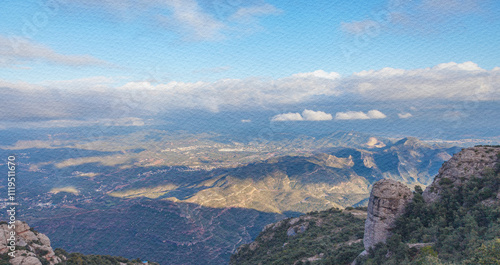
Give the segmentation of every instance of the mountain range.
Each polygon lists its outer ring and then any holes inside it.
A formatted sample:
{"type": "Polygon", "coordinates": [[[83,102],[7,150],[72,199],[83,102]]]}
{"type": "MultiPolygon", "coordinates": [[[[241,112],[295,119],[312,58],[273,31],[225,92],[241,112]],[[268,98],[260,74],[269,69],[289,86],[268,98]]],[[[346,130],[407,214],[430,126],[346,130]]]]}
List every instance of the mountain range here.
{"type": "MultiPolygon", "coordinates": [[[[266,224],[312,211],[366,205],[372,185],[378,180],[386,178],[397,180],[409,185],[426,185],[431,183],[441,164],[462,148],[458,147],[428,144],[415,138],[391,139],[353,132],[338,132],[319,138],[308,137],[284,138],[263,144],[251,141],[247,143],[218,142],[217,137],[209,136],[197,137],[176,135],[174,140],[157,132],[124,137],[125,141],[91,143],[75,145],[68,141],[56,146],[37,143],[40,147],[34,147],[32,143],[17,144],[15,149],[23,176],[19,181],[18,195],[20,207],[19,217],[50,237],[55,247],[61,247],[69,251],[87,254],[106,254],[157,261],[161,264],[225,264],[238,246],[254,239],[266,224]],[[189,158],[195,163],[191,165],[168,165],[170,154],[189,158]],[[149,155],[154,159],[138,159],[149,155]],[[122,158],[136,157],[128,162],[122,158]],[[199,167],[200,163],[205,163],[208,167],[199,167]],[[172,147],[170,143],[182,143],[172,147]],[[163,145],[171,146],[168,150],[163,145]]],[[[12,148],[4,148],[4,152],[14,152],[12,148]]]]}

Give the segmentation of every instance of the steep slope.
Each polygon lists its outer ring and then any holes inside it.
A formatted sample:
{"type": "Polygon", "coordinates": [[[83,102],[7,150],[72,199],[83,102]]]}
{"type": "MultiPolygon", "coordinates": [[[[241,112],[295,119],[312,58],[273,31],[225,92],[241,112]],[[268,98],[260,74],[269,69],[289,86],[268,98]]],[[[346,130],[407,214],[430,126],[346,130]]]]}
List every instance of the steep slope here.
{"type": "Polygon", "coordinates": [[[253,243],[240,246],[237,251],[231,258],[230,264],[239,265],[262,265],[295,264],[345,264],[353,260],[362,248],[363,220],[366,216],[365,211],[353,209],[344,211],[333,208],[326,211],[308,213],[299,217],[286,219],[266,226],[253,243]]]}
{"type": "MultiPolygon", "coordinates": [[[[331,228],[338,223],[332,219],[330,226],[324,226],[315,231],[314,235],[325,235],[321,237],[307,236],[301,237],[299,231],[306,234],[310,225],[303,225],[308,220],[313,219],[310,214],[268,225],[253,243],[241,246],[231,258],[231,264],[350,264],[354,260],[354,264],[415,264],[500,264],[500,188],[500,146],[480,146],[466,149],[455,155],[440,169],[440,173],[427,189],[425,193],[438,194],[431,200],[425,201],[422,189],[417,185],[413,193],[402,183],[392,180],[382,180],[375,183],[370,196],[367,218],[364,227],[353,222],[351,234],[364,234],[364,252],[362,244],[346,237],[344,242],[356,242],[353,246],[363,253],[355,260],[356,253],[352,253],[353,247],[341,250],[326,243],[316,244],[331,240],[345,247],[345,243],[338,243],[338,237],[346,230],[331,228]],[[463,168],[475,167],[472,173],[463,168]],[[343,259],[350,256],[351,260],[343,259]],[[327,252],[323,251],[327,245],[327,252]],[[288,246],[293,247],[288,251],[288,246]]],[[[331,211],[322,215],[331,218],[340,212],[331,211]]]]}
{"type": "Polygon", "coordinates": [[[428,145],[414,138],[406,138],[394,143],[388,142],[382,146],[364,149],[348,148],[329,148],[310,156],[288,156],[270,159],[235,168],[212,170],[203,181],[186,185],[163,181],[155,186],[148,186],[147,182],[138,182],[110,194],[122,198],[130,198],[143,196],[197,204],[214,208],[235,207],[248,208],[266,212],[282,213],[287,212],[307,212],[311,210],[322,210],[332,207],[342,208],[354,205],[366,205],[371,185],[376,181],[382,179],[394,179],[409,185],[427,185],[437,172],[439,166],[459,148],[441,148],[428,145]]]}
{"type": "Polygon", "coordinates": [[[451,159],[452,155],[460,151],[459,147],[441,147],[429,145],[413,137],[404,138],[394,143],[389,143],[382,148],[363,149],[349,148],[336,148],[332,149],[327,153],[344,158],[351,157],[353,161],[353,170],[359,175],[364,177],[372,183],[381,179],[393,179],[411,185],[429,185],[445,160],[451,159]]]}
{"type": "Polygon", "coordinates": [[[440,264],[444,263],[457,264],[500,264],[500,197],[500,146],[480,146],[466,149],[457,154],[442,167],[439,174],[425,192],[417,187],[414,193],[413,200],[407,204],[404,211],[399,211],[400,218],[392,219],[391,231],[376,231],[366,225],[365,240],[370,233],[382,233],[386,236],[371,242],[367,249],[357,260],[356,264],[440,264]]]}
{"type": "Polygon", "coordinates": [[[477,147],[467,148],[458,153],[451,159],[445,162],[432,184],[425,189],[423,196],[426,202],[433,202],[437,200],[444,188],[451,186],[457,188],[467,182],[472,178],[482,176],[492,170],[495,170],[499,157],[499,147],[479,146],[477,147]]]}
{"type": "MultiPolygon", "coordinates": [[[[385,177],[401,180],[405,172],[418,172],[424,179],[438,173],[426,165],[442,162],[445,157],[453,153],[453,149],[425,145],[416,140],[410,145],[407,140],[396,142],[370,136],[350,133],[319,139],[299,139],[304,149],[296,148],[296,143],[271,146],[269,156],[262,156],[248,164],[208,170],[183,166],[153,166],[143,167],[93,163],[74,164],[68,165],[64,163],[48,164],[52,158],[44,155],[46,151],[34,150],[23,150],[19,157],[20,165],[24,177],[19,179],[20,217],[28,221],[50,237],[55,246],[83,253],[100,253],[105,247],[109,254],[148,259],[175,264],[224,264],[236,247],[254,239],[265,224],[315,210],[323,210],[333,207],[341,208],[353,205],[366,205],[371,185],[376,181],[385,177]],[[280,157],[280,151],[272,153],[273,149],[288,148],[294,155],[280,157]],[[409,163],[413,154],[421,160],[416,164],[409,163]],[[141,244],[143,238],[151,239],[145,248],[141,244]],[[309,150],[316,147],[325,148],[313,153],[309,150]],[[31,159],[41,163],[30,164],[31,159]],[[126,246],[118,242],[129,242],[126,246]],[[75,243],[81,241],[88,242],[84,244],[75,243]],[[268,157],[261,162],[261,157],[268,157]]],[[[205,156],[205,153],[185,143],[182,156],[205,156]]],[[[417,183],[413,178],[406,178],[410,185],[417,183]]],[[[142,161],[149,165],[155,159],[142,161]]],[[[61,154],[65,151],[57,149],[55,154],[61,154]]],[[[77,159],[81,150],[72,155],[77,159]]]]}
{"type": "Polygon", "coordinates": [[[355,174],[351,168],[352,163],[351,159],[344,159],[329,155],[322,154],[310,157],[284,157],[252,164],[234,169],[228,170],[212,179],[203,182],[198,185],[206,188],[192,195],[183,201],[211,207],[236,207],[256,209],[260,211],[280,213],[287,212],[305,212],[309,210],[322,210],[329,207],[340,207],[355,204],[367,196],[369,184],[365,179],[355,174]]]}

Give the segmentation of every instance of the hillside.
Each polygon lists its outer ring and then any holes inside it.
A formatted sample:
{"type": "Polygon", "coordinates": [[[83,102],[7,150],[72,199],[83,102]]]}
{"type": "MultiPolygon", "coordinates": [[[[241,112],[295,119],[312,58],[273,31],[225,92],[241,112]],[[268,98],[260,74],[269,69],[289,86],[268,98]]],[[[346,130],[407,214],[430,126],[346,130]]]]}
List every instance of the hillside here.
{"type": "MultiPolygon", "coordinates": [[[[151,182],[155,177],[126,186],[109,194],[121,198],[150,197],[196,204],[216,208],[234,207],[254,209],[260,211],[277,213],[319,211],[334,207],[341,208],[357,205],[365,205],[373,182],[382,179],[394,179],[409,185],[428,185],[443,162],[450,158],[459,148],[441,148],[428,145],[414,138],[405,138],[397,142],[384,144],[377,142],[374,137],[367,139],[366,149],[340,147],[328,148],[307,156],[285,156],[252,163],[240,167],[212,170],[198,183],[174,183],[163,180],[151,186],[151,182]]],[[[348,142],[353,142],[352,135],[348,142]]]]}
{"type": "Polygon", "coordinates": [[[344,264],[353,260],[363,248],[362,244],[364,220],[366,216],[365,209],[359,209],[341,210],[333,208],[326,211],[308,213],[299,217],[285,219],[276,223],[267,225],[259,235],[254,242],[240,246],[237,251],[231,258],[230,264],[237,265],[254,265],[305,264],[309,263],[320,264],[344,264]]]}
{"type": "Polygon", "coordinates": [[[365,250],[356,260],[358,264],[500,264],[500,186],[500,147],[480,146],[464,149],[443,165],[433,182],[424,192],[418,185],[413,193],[403,184],[392,180],[384,180],[377,182],[371,193],[366,224],[357,223],[346,211],[334,210],[317,213],[312,213],[266,226],[254,242],[242,246],[231,258],[231,264],[350,264],[358,254],[365,250]],[[331,224],[321,226],[299,225],[306,220],[314,220],[322,215],[323,220],[330,220],[331,224]],[[302,235],[288,236],[286,232],[295,227],[306,227],[302,235]],[[340,220],[352,222],[350,231],[337,227],[340,220]],[[360,239],[363,233],[364,249],[360,239]],[[347,242],[353,244],[345,249],[347,242]],[[349,231],[349,237],[343,234],[349,231]],[[334,247],[341,245],[345,248],[334,247]],[[353,253],[356,248],[359,252],[353,253]],[[437,194],[432,196],[425,194],[437,194]]]}
{"type": "MultiPolygon", "coordinates": [[[[396,141],[353,132],[332,134],[321,138],[304,137],[276,140],[265,145],[252,142],[244,145],[237,143],[218,143],[210,136],[194,136],[170,135],[160,132],[153,132],[76,145],[60,141],[57,145],[46,143],[20,143],[16,145],[20,171],[24,175],[19,180],[18,195],[21,199],[19,216],[50,237],[54,245],[72,252],[109,254],[131,258],[139,257],[169,264],[224,264],[239,245],[253,241],[266,224],[312,211],[367,205],[370,189],[375,181],[385,178],[400,180],[410,185],[429,184],[431,177],[437,173],[438,167],[459,148],[428,145],[414,138],[407,138],[396,141]],[[190,157],[195,160],[205,161],[209,169],[181,165],[167,166],[157,161],[175,161],[180,157],[190,157]],[[140,244],[145,237],[150,239],[145,247],[140,244]],[[138,158],[130,163],[123,162],[132,157],[138,158]],[[33,144],[38,144],[42,148],[33,148],[33,144]],[[126,246],[117,242],[129,242],[126,246]],[[249,162],[241,164],[242,158],[249,162]],[[84,241],[88,244],[74,243],[84,241]],[[248,151],[236,151],[242,148],[248,151]]],[[[0,179],[1,185],[6,185],[5,179],[0,179]]]]}
{"type": "Polygon", "coordinates": [[[500,264],[500,197],[500,146],[480,146],[465,149],[444,164],[434,181],[424,192],[420,188],[415,189],[413,200],[407,205],[405,211],[394,223],[386,242],[381,242],[368,250],[368,254],[358,259],[359,264],[471,264],[500,264]],[[426,246],[419,250],[410,246],[419,243],[426,246]]]}

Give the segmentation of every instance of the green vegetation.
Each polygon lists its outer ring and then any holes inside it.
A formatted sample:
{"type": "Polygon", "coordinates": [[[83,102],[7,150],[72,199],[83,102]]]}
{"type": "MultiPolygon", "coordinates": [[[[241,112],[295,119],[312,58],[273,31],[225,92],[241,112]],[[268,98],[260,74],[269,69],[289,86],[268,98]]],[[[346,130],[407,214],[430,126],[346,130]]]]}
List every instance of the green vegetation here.
{"type": "MultiPolygon", "coordinates": [[[[281,221],[263,231],[252,244],[243,245],[239,248],[237,253],[231,257],[230,264],[235,264],[242,265],[249,264],[253,265],[260,264],[270,265],[275,264],[310,264],[312,261],[315,264],[349,264],[363,249],[363,245],[362,241],[364,228],[364,215],[360,218],[355,216],[348,211],[344,211],[333,208],[329,210],[318,212],[312,212],[297,218],[292,218],[281,221]],[[318,261],[313,261],[316,257],[318,261]],[[303,232],[300,232],[302,227],[303,232]]],[[[353,213],[364,213],[358,210],[352,210],[353,213]]]]}
{"type": "Polygon", "coordinates": [[[441,199],[435,203],[427,204],[423,200],[421,187],[416,186],[413,201],[406,207],[406,213],[397,220],[393,235],[385,244],[379,244],[369,252],[369,256],[359,260],[361,264],[500,264],[500,208],[496,197],[500,187],[500,163],[495,169],[489,170],[481,177],[474,177],[461,186],[453,187],[446,178],[441,180],[441,199]],[[427,246],[419,250],[408,247],[407,243],[418,243],[416,242],[433,243],[432,246],[427,246]]]}
{"type": "MultiPolygon", "coordinates": [[[[121,257],[105,255],[86,255],[79,253],[69,253],[62,249],[58,248],[54,251],[57,256],[61,257],[63,256],[67,258],[67,259],[58,264],[65,265],[119,265],[124,263],[128,265],[136,265],[143,264],[140,259],[131,260],[121,257]]],[[[0,265],[10,265],[10,256],[6,253],[0,255],[0,265]]],[[[47,252],[43,253],[37,253],[37,258],[41,261],[42,265],[50,265],[49,261],[40,256],[47,254],[47,252]]],[[[154,265],[158,265],[158,263],[150,262],[147,264],[154,265]]]]}
{"type": "MultiPolygon", "coordinates": [[[[59,248],[55,250],[56,255],[60,256],[64,256],[68,259],[60,264],[65,265],[118,265],[124,263],[128,265],[142,264],[142,261],[139,259],[131,260],[121,257],[105,255],[86,255],[79,253],[68,253],[64,250],[59,248]]],[[[156,263],[148,262],[151,265],[159,265],[156,263]]]]}
{"type": "Polygon", "coordinates": [[[10,257],[8,254],[9,253],[3,253],[5,254],[0,254],[0,265],[12,265],[9,263],[10,257]]]}

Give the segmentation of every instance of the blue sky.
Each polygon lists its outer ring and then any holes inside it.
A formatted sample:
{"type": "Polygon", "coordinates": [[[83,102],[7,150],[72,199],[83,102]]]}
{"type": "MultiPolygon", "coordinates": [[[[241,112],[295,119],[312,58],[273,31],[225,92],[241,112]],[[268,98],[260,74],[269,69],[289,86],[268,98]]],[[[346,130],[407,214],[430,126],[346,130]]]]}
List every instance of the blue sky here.
{"type": "Polygon", "coordinates": [[[169,5],[153,1],[150,6],[142,7],[119,3],[128,1],[86,1],[41,1],[9,2],[4,3],[1,12],[2,26],[0,33],[5,37],[28,37],[33,44],[43,45],[62,55],[87,55],[109,63],[104,66],[70,67],[37,58],[16,66],[31,67],[30,72],[24,69],[5,67],[0,71],[11,80],[20,80],[32,82],[73,79],[99,75],[114,76],[128,76],[146,69],[155,69],[165,79],[179,81],[215,80],[221,78],[244,78],[253,76],[279,78],[302,72],[310,72],[320,69],[345,75],[365,70],[389,67],[405,69],[424,68],[447,62],[459,62],[473,61],[486,70],[498,66],[497,48],[500,43],[499,3],[495,1],[465,1],[440,0],[443,4],[432,6],[424,1],[392,4],[388,1],[325,1],[248,1],[234,1],[227,0],[197,1],[198,12],[210,18],[210,22],[221,29],[205,29],[201,24],[199,31],[207,30],[208,34],[197,34],[187,22],[173,22],[169,25],[162,25],[157,16],[173,16],[169,5]],[[356,35],[345,30],[345,24],[371,20],[375,22],[373,27],[367,27],[368,32],[356,35]],[[245,8],[262,7],[262,10],[239,20],[231,19],[231,15],[245,8]],[[408,25],[386,19],[391,12],[407,16],[408,25]],[[455,8],[449,2],[463,3],[455,8]]]}
{"type": "MultiPolygon", "coordinates": [[[[54,121],[61,120],[99,120],[117,117],[134,118],[156,117],[174,109],[199,109],[214,113],[227,110],[244,109],[249,111],[279,107],[267,120],[278,121],[277,115],[291,113],[292,120],[315,120],[302,117],[303,110],[317,111],[318,120],[375,119],[368,114],[371,110],[381,111],[384,116],[392,110],[394,119],[418,118],[418,109],[430,109],[427,101],[454,102],[471,100],[475,102],[495,101],[499,99],[500,53],[500,2],[491,0],[435,0],[325,1],[203,0],[104,0],[5,1],[0,9],[0,87],[4,96],[28,105],[27,109],[16,113],[4,112],[4,119],[10,119],[54,121]],[[331,105],[354,106],[359,103],[366,108],[312,109],[324,101],[331,105]],[[110,104],[127,105],[128,111],[102,111],[94,113],[94,109],[106,109],[110,104]],[[387,109],[388,99],[394,108],[387,109]],[[408,107],[408,100],[416,103],[408,107]]],[[[467,117],[463,108],[450,116],[467,117]]],[[[442,107],[437,115],[445,118],[442,107]]]]}

